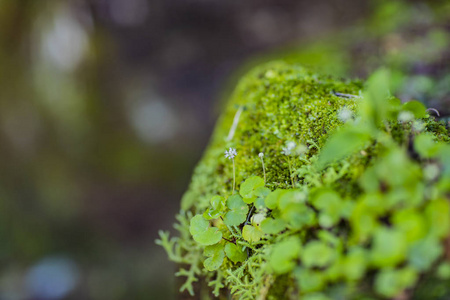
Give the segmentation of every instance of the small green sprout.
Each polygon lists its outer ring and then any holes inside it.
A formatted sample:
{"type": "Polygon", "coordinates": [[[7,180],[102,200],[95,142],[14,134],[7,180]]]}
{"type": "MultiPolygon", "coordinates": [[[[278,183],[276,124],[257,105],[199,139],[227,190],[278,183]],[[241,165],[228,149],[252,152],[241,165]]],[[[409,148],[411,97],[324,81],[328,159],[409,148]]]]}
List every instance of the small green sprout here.
{"type": "Polygon", "coordinates": [[[225,200],[223,197],[219,196],[213,196],[210,201],[211,207],[206,210],[203,214],[203,217],[207,220],[216,219],[220,217],[224,214],[225,206],[225,200]]]}

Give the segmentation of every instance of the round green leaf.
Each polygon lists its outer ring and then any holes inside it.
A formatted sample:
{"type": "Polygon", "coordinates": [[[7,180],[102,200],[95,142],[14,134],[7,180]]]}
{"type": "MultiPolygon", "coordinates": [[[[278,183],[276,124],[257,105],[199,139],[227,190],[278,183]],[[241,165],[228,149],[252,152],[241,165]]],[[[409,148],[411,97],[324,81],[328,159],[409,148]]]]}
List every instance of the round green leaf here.
{"type": "MultiPolygon", "coordinates": [[[[258,176],[253,176],[248,178],[241,184],[240,189],[240,195],[245,199],[250,199],[255,198],[256,198],[255,191],[257,188],[262,187],[265,185],[264,180],[258,176]]],[[[247,202],[247,201],[245,202],[250,203],[254,201],[255,200],[253,199],[253,201],[247,202]]]]}
{"type": "Polygon", "coordinates": [[[220,217],[224,214],[225,208],[225,200],[223,197],[219,196],[213,196],[210,201],[211,207],[206,210],[203,215],[203,217],[207,220],[216,219],[220,217]]]}
{"type": "Polygon", "coordinates": [[[267,234],[276,234],[280,232],[286,228],[286,224],[283,220],[279,219],[267,218],[266,219],[262,221],[261,226],[260,226],[262,231],[267,234]]]}
{"type": "Polygon", "coordinates": [[[245,225],[242,232],[242,236],[244,239],[245,240],[251,243],[254,243],[259,241],[263,235],[263,233],[260,229],[250,225],[245,225]]]}
{"type": "Polygon", "coordinates": [[[223,213],[223,211],[219,210],[214,210],[210,208],[209,208],[203,213],[203,217],[207,220],[216,219],[220,217],[223,213]]]}
{"type": "Polygon", "coordinates": [[[264,198],[265,197],[271,192],[269,188],[262,186],[260,186],[255,189],[254,194],[255,196],[264,198]]]}
{"type": "Polygon", "coordinates": [[[225,205],[225,201],[224,197],[218,196],[213,196],[210,201],[211,205],[214,209],[223,208],[225,205]]]}
{"type": "Polygon", "coordinates": [[[204,251],[204,255],[208,257],[204,262],[204,267],[209,271],[213,271],[219,269],[223,262],[225,255],[224,250],[224,246],[222,243],[218,243],[218,244],[207,246],[204,251]]]}
{"type": "Polygon", "coordinates": [[[401,110],[408,111],[412,113],[413,113],[415,118],[423,118],[426,116],[427,112],[426,113],[426,108],[421,102],[417,101],[413,100],[415,101],[410,101],[403,104],[401,110]]]}
{"type": "Polygon", "coordinates": [[[222,238],[222,234],[219,229],[214,227],[210,227],[209,221],[205,220],[202,215],[197,215],[192,218],[190,222],[190,226],[189,230],[193,237],[195,241],[202,245],[212,245],[218,243],[222,238]]]}
{"type": "Polygon", "coordinates": [[[225,214],[224,219],[224,223],[229,226],[237,226],[244,222],[246,219],[248,211],[248,206],[242,199],[239,195],[233,195],[228,198],[226,204],[230,211],[225,214]]]}
{"type": "Polygon", "coordinates": [[[235,263],[245,261],[247,258],[247,256],[245,252],[238,246],[234,244],[230,243],[227,243],[225,247],[225,251],[226,255],[229,259],[235,263]]]}

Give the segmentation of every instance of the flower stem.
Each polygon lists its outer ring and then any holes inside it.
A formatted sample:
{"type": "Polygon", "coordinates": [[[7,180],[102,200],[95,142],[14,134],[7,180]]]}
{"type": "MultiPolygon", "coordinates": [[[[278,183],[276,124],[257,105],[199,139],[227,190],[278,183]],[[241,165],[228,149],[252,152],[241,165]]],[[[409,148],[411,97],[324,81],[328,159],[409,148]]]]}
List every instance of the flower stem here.
{"type": "Polygon", "coordinates": [[[233,193],[231,194],[234,194],[235,188],[235,162],[233,158],[233,193]]]}
{"type": "Polygon", "coordinates": [[[264,161],[262,156],[261,158],[262,164],[264,176],[264,182],[266,182],[266,175],[264,161]]]}
{"type": "Polygon", "coordinates": [[[291,161],[289,157],[288,160],[289,170],[291,182],[292,186],[292,188],[295,188],[294,183],[293,176],[292,176],[291,161]]]}

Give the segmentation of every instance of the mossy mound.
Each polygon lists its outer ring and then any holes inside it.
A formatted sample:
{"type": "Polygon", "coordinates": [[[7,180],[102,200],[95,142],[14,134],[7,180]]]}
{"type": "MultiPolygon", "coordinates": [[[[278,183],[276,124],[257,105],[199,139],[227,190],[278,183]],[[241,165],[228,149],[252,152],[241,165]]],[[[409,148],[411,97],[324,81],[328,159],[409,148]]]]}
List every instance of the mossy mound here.
{"type": "MultiPolygon", "coordinates": [[[[209,146],[194,173],[191,184],[182,201],[182,210],[188,210],[194,205],[198,209],[206,209],[212,195],[226,195],[232,190],[233,174],[232,164],[224,156],[224,151],[231,147],[237,149],[238,154],[235,160],[236,168],[236,183],[254,175],[263,175],[259,153],[264,153],[264,160],[267,167],[267,185],[271,188],[285,188],[291,185],[286,157],[282,152],[287,143],[292,142],[308,146],[308,157],[316,153],[318,148],[324,143],[328,134],[344,123],[338,119],[339,109],[345,107],[349,110],[355,110],[355,100],[336,96],[333,92],[359,95],[362,85],[361,81],[339,81],[330,77],[317,75],[298,65],[291,65],[281,62],[272,62],[252,71],[242,79],[218,123],[209,146]],[[231,133],[235,116],[237,120],[236,130],[231,133]]],[[[292,168],[299,168],[304,163],[292,160],[292,168]]]]}
{"type": "Polygon", "coordinates": [[[422,299],[443,299],[450,296],[450,248],[448,244],[450,232],[450,139],[448,129],[428,115],[423,105],[417,102],[401,103],[398,99],[386,95],[389,88],[389,72],[381,69],[364,87],[362,82],[341,80],[313,73],[302,67],[281,62],[273,62],[255,69],[242,79],[218,124],[210,144],[194,173],[190,187],[183,198],[176,228],[181,236],[170,240],[167,233],[162,233],[159,242],[167,251],[171,260],[188,265],[176,274],[188,278],[182,289],[193,293],[193,282],[204,277],[216,297],[227,290],[237,299],[371,299],[403,297],[422,299]],[[230,148],[238,150],[235,158],[227,159],[223,153],[230,148]]]}

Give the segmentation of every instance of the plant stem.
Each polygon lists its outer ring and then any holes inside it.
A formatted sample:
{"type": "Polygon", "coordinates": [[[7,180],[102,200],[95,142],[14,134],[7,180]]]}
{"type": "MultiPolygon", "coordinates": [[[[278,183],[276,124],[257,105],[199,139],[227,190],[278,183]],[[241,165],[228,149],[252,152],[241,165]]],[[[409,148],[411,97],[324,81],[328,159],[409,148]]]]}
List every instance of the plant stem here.
{"type": "Polygon", "coordinates": [[[234,194],[235,188],[235,162],[233,158],[233,193],[231,194],[234,194]]]}
{"type": "Polygon", "coordinates": [[[253,204],[252,206],[249,213],[248,214],[247,218],[244,224],[244,226],[248,224],[250,218],[252,213],[255,206],[253,204]]]}
{"type": "Polygon", "coordinates": [[[288,159],[289,171],[291,180],[292,188],[295,188],[294,183],[293,177],[292,175],[291,162],[289,156],[288,159]]]}
{"type": "Polygon", "coordinates": [[[261,158],[262,164],[264,177],[264,181],[266,184],[266,175],[264,161],[262,156],[261,158]]]}
{"type": "Polygon", "coordinates": [[[221,238],[231,243],[236,244],[236,243],[224,237],[221,238]]]}

